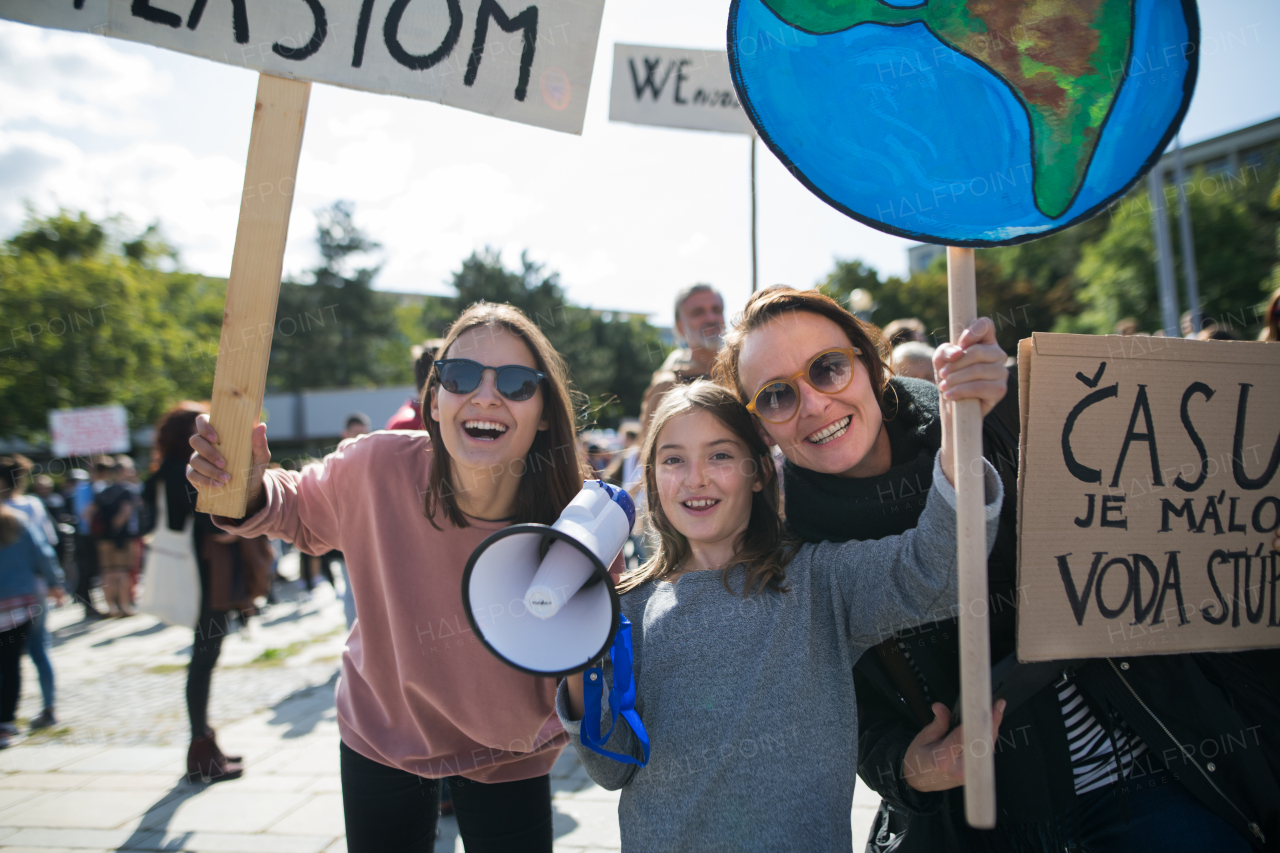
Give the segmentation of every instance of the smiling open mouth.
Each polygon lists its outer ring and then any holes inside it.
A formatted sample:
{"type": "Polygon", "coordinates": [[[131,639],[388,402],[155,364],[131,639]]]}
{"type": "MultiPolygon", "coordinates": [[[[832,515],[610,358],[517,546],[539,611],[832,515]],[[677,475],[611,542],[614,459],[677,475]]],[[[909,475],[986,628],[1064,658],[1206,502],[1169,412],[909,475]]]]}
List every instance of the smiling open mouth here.
{"type": "Polygon", "coordinates": [[[822,445],[831,442],[846,433],[850,425],[852,416],[850,415],[816,432],[805,439],[807,442],[818,445],[822,445]]]}
{"type": "Polygon", "coordinates": [[[710,508],[721,502],[717,499],[711,499],[695,499],[681,502],[685,508],[693,510],[701,510],[710,508]]]}
{"type": "Polygon", "coordinates": [[[505,425],[495,422],[479,420],[470,420],[463,423],[464,432],[469,436],[475,439],[493,441],[502,436],[509,429],[505,425]]]}

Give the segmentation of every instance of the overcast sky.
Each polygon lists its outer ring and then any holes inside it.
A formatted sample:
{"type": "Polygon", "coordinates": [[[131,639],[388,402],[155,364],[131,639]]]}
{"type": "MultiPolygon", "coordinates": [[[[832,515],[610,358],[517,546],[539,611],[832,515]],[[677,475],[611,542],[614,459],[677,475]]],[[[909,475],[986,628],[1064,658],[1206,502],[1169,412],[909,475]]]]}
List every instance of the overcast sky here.
{"type": "MultiPolygon", "coordinates": [[[[617,42],[723,49],[727,4],[724,0],[609,0],[605,9],[584,131],[580,137],[529,127],[434,104],[319,85],[313,87],[285,265],[295,275],[316,263],[313,210],[339,197],[355,201],[358,223],[384,245],[379,289],[447,294],[449,274],[475,248],[493,244],[515,266],[522,248],[560,273],[570,298],[579,304],[650,313],[665,326],[674,292],[687,283],[706,280],[721,288],[734,312],[750,293],[749,142],[746,137],[610,123],[607,119],[612,45],[617,42]]],[[[21,225],[28,202],[43,214],[62,206],[94,214],[123,213],[140,227],[158,219],[189,270],[225,277],[230,266],[256,82],[250,71],[136,44],[0,21],[0,235],[10,235],[21,225]]],[[[1198,88],[1182,129],[1184,145],[1280,115],[1280,4],[1274,0],[1200,0],[1204,49],[1198,88]]],[[[835,259],[861,259],[887,274],[905,274],[907,242],[851,221],[808,193],[761,145],[759,161],[760,282],[812,286],[830,271],[835,259]]]]}

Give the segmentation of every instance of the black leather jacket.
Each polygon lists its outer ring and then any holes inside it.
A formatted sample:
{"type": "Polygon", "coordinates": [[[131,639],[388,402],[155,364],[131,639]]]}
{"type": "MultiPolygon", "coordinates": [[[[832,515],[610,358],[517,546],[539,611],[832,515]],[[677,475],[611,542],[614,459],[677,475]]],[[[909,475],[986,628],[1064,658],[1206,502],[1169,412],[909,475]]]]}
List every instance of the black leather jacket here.
{"type": "MultiPolygon", "coordinates": [[[[1280,792],[1274,761],[1280,750],[1280,661],[1261,662],[1237,654],[1177,655],[1092,660],[1076,671],[1077,685],[1101,722],[1114,712],[1126,721],[1149,747],[1137,761],[1131,777],[1174,778],[1202,803],[1232,825],[1259,850],[1280,850],[1280,792]]],[[[972,849],[975,831],[965,827],[962,790],[921,794],[910,787],[902,772],[907,747],[930,717],[921,715],[921,697],[903,695],[901,663],[895,683],[891,643],[863,654],[854,671],[859,710],[859,776],[885,800],[880,819],[891,809],[894,837],[888,847],[876,844],[875,828],[867,850],[891,849],[897,853],[972,849]]],[[[1068,840],[1076,799],[1065,727],[1056,690],[1049,684],[1004,717],[996,755],[997,834],[1017,837],[1021,847],[1061,850],[1068,840]]],[[[984,453],[1001,474],[1006,493],[999,536],[989,561],[992,661],[996,662],[1015,651],[1017,412],[1015,375],[1005,402],[984,422],[984,453]]],[[[955,708],[959,692],[958,625],[952,619],[925,625],[899,638],[907,645],[933,700],[955,708]]]]}

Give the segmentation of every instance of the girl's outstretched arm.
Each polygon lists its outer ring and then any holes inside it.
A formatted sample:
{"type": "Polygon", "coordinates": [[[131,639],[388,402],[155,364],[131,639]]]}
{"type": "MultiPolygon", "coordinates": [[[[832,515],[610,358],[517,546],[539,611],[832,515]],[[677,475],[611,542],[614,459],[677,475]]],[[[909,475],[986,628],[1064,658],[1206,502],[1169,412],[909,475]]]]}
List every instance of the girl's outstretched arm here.
{"type": "MultiPolygon", "coordinates": [[[[592,780],[607,790],[619,790],[631,782],[638,767],[634,764],[624,763],[599,754],[585,746],[581,739],[582,718],[588,710],[583,707],[583,673],[577,673],[562,680],[557,695],[557,712],[565,729],[569,733],[578,756],[592,780]]],[[[620,716],[612,734],[604,745],[605,750],[639,759],[643,757],[641,746],[628,724],[620,716]]],[[[600,733],[608,732],[612,723],[608,700],[612,677],[612,664],[606,659],[603,670],[604,688],[600,709],[593,711],[600,714],[600,733]]]]}
{"type": "MultiPolygon", "coordinates": [[[[916,527],[903,534],[872,540],[812,545],[811,559],[814,570],[828,575],[837,617],[846,621],[851,642],[867,648],[904,629],[954,616],[957,611],[957,580],[955,491],[943,475],[939,455],[935,459],[931,490],[916,527]]],[[[994,543],[1003,499],[1003,486],[994,468],[983,459],[988,553],[994,543]]]]}

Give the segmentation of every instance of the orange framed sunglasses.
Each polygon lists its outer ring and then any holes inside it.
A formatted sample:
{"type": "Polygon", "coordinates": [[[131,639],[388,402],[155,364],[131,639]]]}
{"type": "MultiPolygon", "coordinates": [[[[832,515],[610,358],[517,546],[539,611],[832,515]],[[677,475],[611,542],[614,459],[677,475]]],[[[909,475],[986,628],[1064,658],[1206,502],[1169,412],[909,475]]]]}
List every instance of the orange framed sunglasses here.
{"type": "Polygon", "coordinates": [[[749,412],[767,422],[777,424],[785,423],[796,416],[799,409],[800,391],[797,381],[802,379],[818,392],[828,395],[837,394],[846,389],[853,379],[855,358],[863,353],[857,346],[824,350],[815,355],[802,370],[789,377],[772,380],[757,391],[747,406],[749,412]]]}

